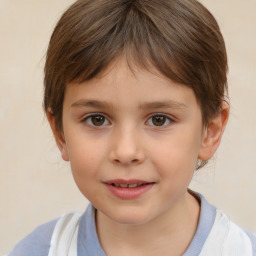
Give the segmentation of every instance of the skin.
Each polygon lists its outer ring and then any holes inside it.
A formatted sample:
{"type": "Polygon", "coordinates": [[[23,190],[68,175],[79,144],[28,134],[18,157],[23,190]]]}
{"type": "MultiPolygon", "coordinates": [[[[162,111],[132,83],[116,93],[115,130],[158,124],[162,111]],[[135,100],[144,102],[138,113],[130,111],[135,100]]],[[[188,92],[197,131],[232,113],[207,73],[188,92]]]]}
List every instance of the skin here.
{"type": "Polygon", "coordinates": [[[182,255],[189,245],[196,231],[200,210],[200,205],[194,196],[189,193],[187,189],[195,169],[197,159],[207,160],[214,154],[220,142],[228,117],[228,106],[224,104],[222,110],[211,120],[207,126],[203,126],[200,108],[193,91],[189,88],[167,79],[156,72],[152,73],[135,67],[132,73],[124,60],[118,58],[101,76],[79,84],[74,83],[67,86],[63,106],[63,133],[56,130],[54,117],[49,108],[47,116],[63,159],[70,162],[73,175],[78,187],[83,194],[97,208],[96,222],[98,235],[102,246],[107,255],[182,255]],[[153,182],[153,186],[145,193],[134,199],[120,199],[111,193],[103,182],[115,179],[136,179],[153,182]],[[96,119],[90,116],[96,113],[96,119]]]}

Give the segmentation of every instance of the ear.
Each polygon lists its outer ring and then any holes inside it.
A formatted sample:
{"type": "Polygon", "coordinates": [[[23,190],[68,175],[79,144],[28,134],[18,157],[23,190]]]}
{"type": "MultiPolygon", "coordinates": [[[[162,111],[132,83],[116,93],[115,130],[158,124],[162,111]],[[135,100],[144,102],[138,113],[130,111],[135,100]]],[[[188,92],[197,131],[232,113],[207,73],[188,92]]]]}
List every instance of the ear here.
{"type": "Polygon", "coordinates": [[[217,149],[219,145],[225,128],[228,120],[229,112],[229,105],[228,103],[223,101],[222,108],[220,112],[210,120],[209,124],[205,128],[203,132],[203,134],[201,146],[198,156],[199,159],[204,160],[208,160],[213,156],[217,149]]]}
{"type": "Polygon", "coordinates": [[[64,135],[64,133],[56,129],[56,124],[54,115],[51,109],[49,108],[48,108],[46,113],[48,121],[52,130],[53,134],[55,138],[56,143],[61,153],[62,159],[66,161],[69,161],[69,157],[65,140],[64,135]]]}

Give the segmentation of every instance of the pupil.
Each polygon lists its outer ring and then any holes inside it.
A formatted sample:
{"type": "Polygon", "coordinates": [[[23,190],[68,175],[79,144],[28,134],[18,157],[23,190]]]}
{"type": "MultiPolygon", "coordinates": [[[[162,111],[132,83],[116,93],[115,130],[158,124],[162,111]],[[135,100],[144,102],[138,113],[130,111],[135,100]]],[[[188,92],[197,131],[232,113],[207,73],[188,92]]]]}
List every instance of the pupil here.
{"type": "Polygon", "coordinates": [[[159,126],[161,126],[165,123],[166,119],[164,116],[154,116],[152,122],[153,120],[154,125],[159,126]]]}
{"type": "Polygon", "coordinates": [[[95,126],[99,126],[103,124],[105,120],[105,117],[101,116],[93,116],[92,118],[92,122],[95,126]]]}

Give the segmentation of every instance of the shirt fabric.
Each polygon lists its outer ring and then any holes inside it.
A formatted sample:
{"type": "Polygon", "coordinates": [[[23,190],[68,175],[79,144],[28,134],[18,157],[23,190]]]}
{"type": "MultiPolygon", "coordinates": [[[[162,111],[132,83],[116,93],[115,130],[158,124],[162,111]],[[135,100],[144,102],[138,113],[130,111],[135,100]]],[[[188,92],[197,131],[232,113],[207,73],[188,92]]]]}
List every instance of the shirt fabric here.
{"type": "MultiPolygon", "coordinates": [[[[256,238],[250,232],[243,230],[229,220],[226,215],[207,202],[203,195],[197,194],[200,198],[201,204],[199,223],[193,239],[183,256],[212,256],[225,255],[252,256],[256,256],[256,238]]],[[[106,255],[101,246],[97,234],[95,220],[95,208],[90,204],[89,204],[86,211],[81,217],[79,223],[77,239],[77,256],[106,256],[106,255]]],[[[58,220],[57,219],[40,226],[17,244],[8,256],[44,256],[48,255],[53,231],[58,220]]]]}

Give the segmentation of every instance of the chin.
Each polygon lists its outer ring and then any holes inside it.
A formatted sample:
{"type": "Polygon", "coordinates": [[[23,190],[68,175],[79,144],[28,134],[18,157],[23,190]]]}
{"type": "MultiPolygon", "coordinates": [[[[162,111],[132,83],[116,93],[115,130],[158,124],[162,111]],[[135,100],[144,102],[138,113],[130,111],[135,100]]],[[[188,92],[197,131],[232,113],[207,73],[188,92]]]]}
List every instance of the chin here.
{"type": "Polygon", "coordinates": [[[120,212],[115,212],[112,216],[108,216],[115,222],[124,225],[142,225],[150,221],[152,217],[153,216],[149,216],[147,213],[132,211],[126,211],[124,210],[120,212]]]}

